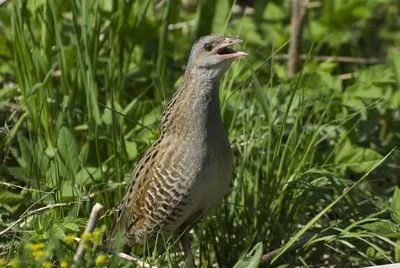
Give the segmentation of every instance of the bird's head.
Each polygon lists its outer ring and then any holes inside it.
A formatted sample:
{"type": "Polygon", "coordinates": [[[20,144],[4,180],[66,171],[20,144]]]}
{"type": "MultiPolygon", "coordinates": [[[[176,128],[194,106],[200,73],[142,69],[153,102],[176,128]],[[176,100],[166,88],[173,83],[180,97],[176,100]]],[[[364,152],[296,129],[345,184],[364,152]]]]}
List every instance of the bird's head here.
{"type": "Polygon", "coordinates": [[[188,63],[188,67],[193,68],[214,70],[217,73],[221,75],[226,72],[229,67],[234,59],[249,55],[244,52],[236,51],[229,46],[233,46],[231,45],[242,43],[243,41],[237,38],[231,38],[220,35],[207,35],[209,36],[202,37],[193,45],[188,63]]]}

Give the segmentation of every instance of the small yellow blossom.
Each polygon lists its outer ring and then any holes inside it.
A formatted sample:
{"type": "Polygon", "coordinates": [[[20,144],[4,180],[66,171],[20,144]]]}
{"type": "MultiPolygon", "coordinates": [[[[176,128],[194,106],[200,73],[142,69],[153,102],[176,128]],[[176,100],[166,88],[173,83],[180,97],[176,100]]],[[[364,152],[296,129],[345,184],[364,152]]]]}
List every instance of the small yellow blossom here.
{"type": "Polygon", "coordinates": [[[43,243],[38,243],[36,244],[27,244],[29,245],[25,246],[33,251],[42,250],[45,248],[45,244],[43,243]]]}
{"type": "Polygon", "coordinates": [[[43,257],[48,256],[48,252],[47,252],[43,250],[35,250],[37,251],[32,251],[32,254],[35,258],[37,260],[41,259],[43,257]]]}
{"type": "Polygon", "coordinates": [[[92,243],[96,244],[100,244],[101,242],[101,237],[102,233],[100,231],[96,230],[92,233],[91,239],[92,243]]]}
{"type": "Polygon", "coordinates": [[[4,259],[0,259],[0,268],[3,268],[5,265],[5,260],[4,259]]]}
{"type": "Polygon", "coordinates": [[[90,241],[91,239],[91,234],[89,233],[84,233],[81,235],[81,239],[85,241],[90,241]]]}
{"type": "Polygon", "coordinates": [[[66,260],[62,260],[64,261],[61,261],[60,266],[62,268],[67,268],[68,266],[68,262],[66,260]]]}
{"type": "Polygon", "coordinates": [[[18,268],[19,266],[19,261],[16,259],[11,259],[9,263],[9,266],[10,264],[12,268],[18,268]]]}
{"type": "Polygon", "coordinates": [[[74,243],[75,241],[75,236],[73,235],[68,235],[70,236],[66,236],[64,240],[66,243],[70,245],[74,243]]]}
{"type": "Polygon", "coordinates": [[[101,266],[105,264],[107,259],[106,255],[102,255],[102,254],[98,256],[95,261],[95,265],[97,266],[101,266]]]}
{"type": "Polygon", "coordinates": [[[52,264],[51,263],[47,261],[48,262],[44,262],[43,265],[44,268],[51,268],[52,266],[52,264]]]}

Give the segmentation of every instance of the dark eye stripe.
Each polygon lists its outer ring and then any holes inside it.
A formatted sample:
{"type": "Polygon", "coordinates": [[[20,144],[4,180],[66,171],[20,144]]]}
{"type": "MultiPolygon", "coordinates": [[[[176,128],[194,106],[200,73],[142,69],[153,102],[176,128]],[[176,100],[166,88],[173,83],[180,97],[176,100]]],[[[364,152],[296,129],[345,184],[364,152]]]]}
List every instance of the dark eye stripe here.
{"type": "Polygon", "coordinates": [[[211,51],[213,47],[212,46],[211,44],[207,43],[204,45],[204,49],[207,51],[211,51]]]}

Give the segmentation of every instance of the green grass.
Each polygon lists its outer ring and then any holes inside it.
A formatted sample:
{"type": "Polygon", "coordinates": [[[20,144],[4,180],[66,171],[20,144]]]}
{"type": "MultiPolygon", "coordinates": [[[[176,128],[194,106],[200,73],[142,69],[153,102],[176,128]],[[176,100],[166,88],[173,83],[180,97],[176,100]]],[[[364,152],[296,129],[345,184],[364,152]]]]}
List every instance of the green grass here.
{"type": "MultiPolygon", "coordinates": [[[[98,222],[96,234],[85,238],[98,245],[110,229],[113,219],[108,211],[119,204],[132,171],[145,151],[158,136],[162,109],[181,81],[192,42],[205,33],[221,33],[231,36],[237,35],[245,41],[241,48],[251,56],[234,64],[222,80],[220,94],[223,118],[234,151],[235,179],[233,192],[217,209],[194,229],[192,249],[202,266],[237,267],[256,267],[262,254],[283,247],[282,251],[264,267],[313,267],[341,265],[348,267],[400,262],[398,239],[399,223],[397,202],[389,203],[398,182],[400,151],[397,147],[400,143],[400,54],[398,50],[400,22],[394,3],[371,3],[363,0],[330,2],[325,0],[322,7],[309,9],[302,42],[303,50],[309,57],[296,77],[288,78],[285,63],[274,59],[274,55],[286,53],[289,39],[290,1],[271,1],[267,4],[255,1],[256,13],[248,15],[232,12],[233,1],[200,1],[196,9],[190,9],[178,1],[167,1],[159,8],[151,1],[30,1],[14,0],[0,7],[0,124],[0,161],[0,230],[4,230],[20,219],[19,223],[0,236],[0,265],[18,262],[20,266],[61,266],[71,263],[77,245],[72,238],[81,235],[92,207],[97,201],[105,206],[107,216],[98,222]],[[318,62],[310,56],[333,55],[386,59],[385,63],[373,66],[342,64],[332,61],[318,62]],[[312,237],[307,243],[295,250],[286,250],[300,237],[312,237]],[[33,214],[28,213],[48,204],[67,204],[33,214]],[[182,22],[187,23],[181,28],[170,29],[182,22]],[[352,74],[352,79],[342,79],[347,72],[352,74]],[[381,21],[379,31],[371,26],[381,21]]],[[[159,237],[159,243],[167,245],[163,254],[148,248],[134,248],[131,253],[144,261],[161,266],[179,267],[184,259],[175,238],[159,237]]],[[[132,265],[114,256],[105,258],[95,248],[86,252],[84,266],[132,265]]]]}

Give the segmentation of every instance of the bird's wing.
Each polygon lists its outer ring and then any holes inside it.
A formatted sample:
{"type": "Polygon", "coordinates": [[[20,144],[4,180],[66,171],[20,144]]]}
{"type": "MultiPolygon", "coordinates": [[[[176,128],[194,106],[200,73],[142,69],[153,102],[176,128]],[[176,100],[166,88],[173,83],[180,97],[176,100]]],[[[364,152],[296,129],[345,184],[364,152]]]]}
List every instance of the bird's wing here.
{"type": "MultiPolygon", "coordinates": [[[[133,173],[133,180],[127,189],[120,206],[118,214],[105,245],[113,246],[117,235],[122,232],[128,232],[126,236],[132,237],[132,233],[145,232],[161,223],[172,222],[177,218],[180,211],[173,208],[186,204],[188,197],[188,193],[183,189],[189,189],[186,187],[181,187],[185,177],[186,172],[182,166],[176,163],[171,163],[170,160],[176,152],[172,151],[167,152],[160,147],[157,141],[146,153],[133,173]],[[157,155],[157,164],[155,160],[157,155]]],[[[128,243],[133,244],[137,243],[133,237],[128,243]]]]}
{"type": "Polygon", "coordinates": [[[122,200],[118,208],[118,213],[114,221],[113,225],[109,234],[104,244],[106,248],[111,249],[114,244],[118,234],[121,234],[121,237],[123,237],[123,233],[126,232],[130,220],[136,221],[136,218],[140,218],[144,216],[141,210],[137,211],[128,211],[133,199],[137,198],[137,194],[149,180],[152,176],[152,172],[154,163],[155,162],[150,160],[157,154],[158,150],[157,146],[159,142],[157,142],[151,146],[140,161],[138,165],[133,172],[132,176],[132,180],[125,192],[122,200]]]}

